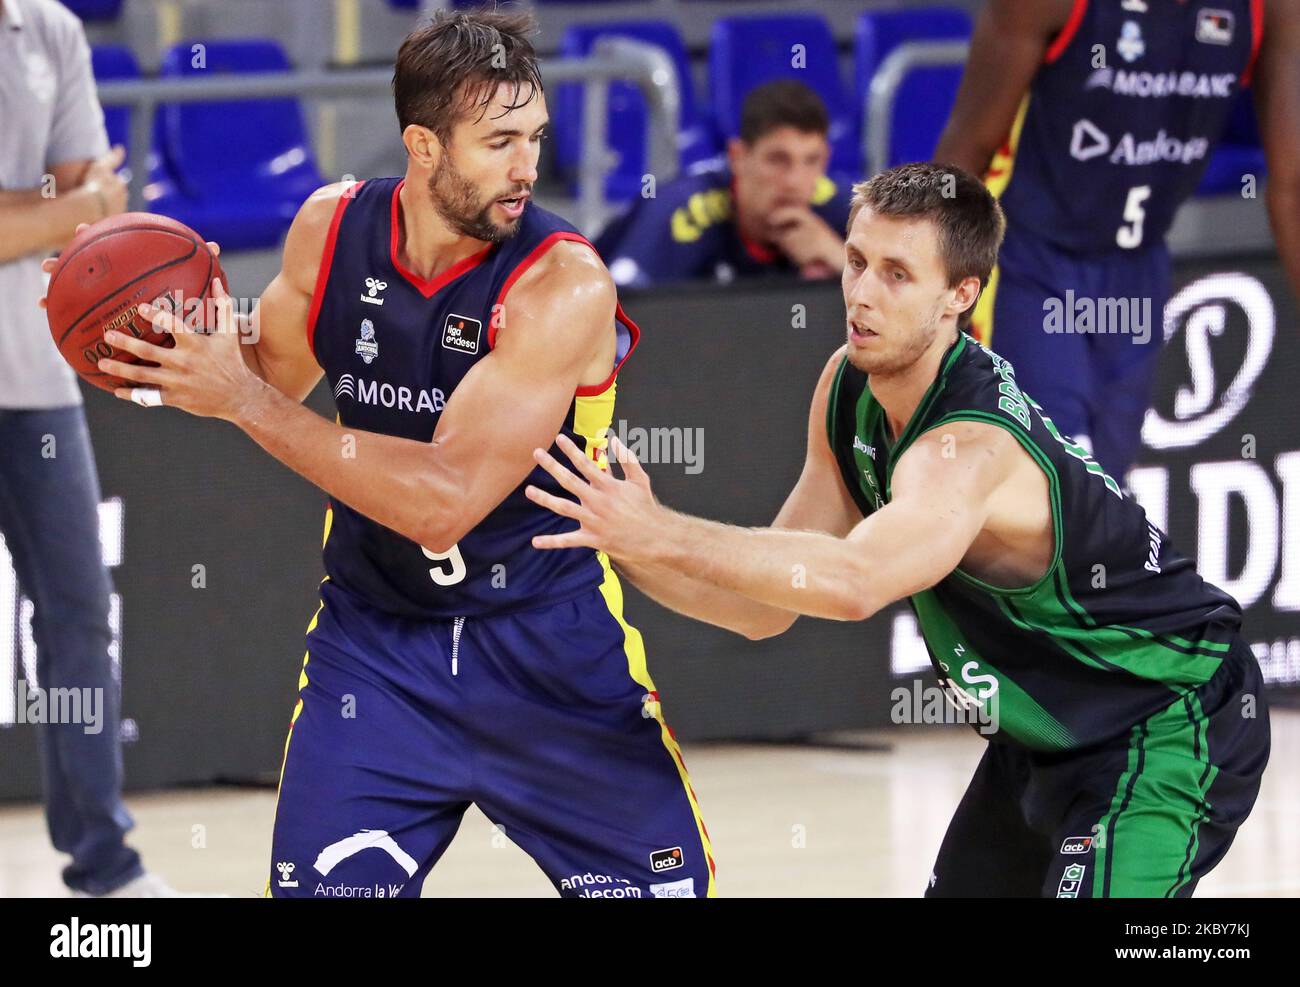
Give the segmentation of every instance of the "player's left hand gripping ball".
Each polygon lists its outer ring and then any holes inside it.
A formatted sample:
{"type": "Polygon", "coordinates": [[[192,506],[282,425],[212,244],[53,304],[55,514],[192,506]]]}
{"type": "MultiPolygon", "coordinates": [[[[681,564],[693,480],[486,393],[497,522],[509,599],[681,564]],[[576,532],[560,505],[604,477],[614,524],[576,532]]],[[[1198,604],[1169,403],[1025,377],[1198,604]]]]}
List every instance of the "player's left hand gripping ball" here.
{"type": "Polygon", "coordinates": [[[219,281],[212,282],[212,297],[216,311],[216,331],[203,331],[187,328],[177,314],[142,303],[138,311],[159,331],[172,334],[176,345],[166,349],[117,330],[104,333],[106,343],[157,365],[126,363],[107,358],[98,361],[100,370],[136,382],[140,387],[115,389],[116,397],[147,405],[165,404],[199,416],[233,420],[254,394],[260,382],[245,363],[240,347],[242,339],[233,311],[232,300],[219,281]]]}
{"type": "Polygon", "coordinates": [[[649,478],[633,454],[614,436],[609,437],[610,451],[623,467],[625,479],[619,480],[588,457],[566,435],[557,437],[557,444],[577,470],[576,474],[540,448],[534,451],[534,458],[566,491],[578,498],[578,503],[553,495],[530,484],[524,492],[531,500],[561,516],[574,519],[580,524],[577,530],[560,534],[535,536],[531,542],[536,549],[590,547],[605,551],[609,556],[628,561],[650,561],[659,542],[658,532],[664,512],[652,494],[649,478]]]}

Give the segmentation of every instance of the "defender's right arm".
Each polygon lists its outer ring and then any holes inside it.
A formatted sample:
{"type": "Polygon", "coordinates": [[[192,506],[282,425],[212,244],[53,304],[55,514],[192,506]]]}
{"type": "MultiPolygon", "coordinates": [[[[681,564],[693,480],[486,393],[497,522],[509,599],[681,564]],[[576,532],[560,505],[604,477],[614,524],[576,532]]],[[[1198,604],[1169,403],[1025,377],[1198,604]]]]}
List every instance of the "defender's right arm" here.
{"type": "MultiPolygon", "coordinates": [[[[806,460],[800,476],[772,525],[776,528],[821,532],[845,537],[862,518],[845,486],[827,440],[826,417],[830,387],[845,351],[843,347],[831,357],[822,372],[814,392],[808,419],[806,460]]],[[[663,566],[626,562],[613,558],[616,568],[644,593],[663,606],[703,622],[726,628],[753,640],[775,636],[787,630],[799,615],[795,612],[759,602],[663,566]]]]}

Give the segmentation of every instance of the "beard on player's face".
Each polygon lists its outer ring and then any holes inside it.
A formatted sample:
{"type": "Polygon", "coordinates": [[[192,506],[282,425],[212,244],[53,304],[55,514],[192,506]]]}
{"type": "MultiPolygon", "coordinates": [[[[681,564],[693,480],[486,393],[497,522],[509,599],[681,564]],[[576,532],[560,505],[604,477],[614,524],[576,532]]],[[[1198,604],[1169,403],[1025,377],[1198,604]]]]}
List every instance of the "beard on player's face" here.
{"type": "Polygon", "coordinates": [[[877,342],[869,347],[856,346],[851,337],[852,325],[845,326],[848,340],[847,358],[852,366],[869,375],[888,376],[900,373],[911,367],[928,351],[944,328],[943,316],[944,300],[939,297],[928,311],[897,320],[910,328],[890,329],[882,327],[877,342]]]}
{"type": "Polygon", "coordinates": [[[455,167],[450,148],[444,147],[443,152],[428,182],[428,190],[433,206],[442,220],[450,227],[462,235],[492,243],[498,243],[513,237],[518,231],[523,216],[504,224],[498,223],[491,218],[491,208],[501,199],[530,192],[532,186],[522,185],[483,197],[478,186],[455,167]]]}

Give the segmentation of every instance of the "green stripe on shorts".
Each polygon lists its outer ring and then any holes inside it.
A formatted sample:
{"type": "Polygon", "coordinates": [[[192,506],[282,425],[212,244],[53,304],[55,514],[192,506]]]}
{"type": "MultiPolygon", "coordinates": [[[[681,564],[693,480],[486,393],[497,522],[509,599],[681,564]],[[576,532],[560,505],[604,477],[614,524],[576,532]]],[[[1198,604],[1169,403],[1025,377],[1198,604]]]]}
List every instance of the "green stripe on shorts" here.
{"type": "Polygon", "coordinates": [[[1209,761],[1206,739],[1208,721],[1195,692],[1189,692],[1132,729],[1125,769],[1120,773],[1108,812],[1098,827],[1106,842],[1098,853],[1093,885],[1093,897],[1171,897],[1191,879],[1190,867],[1198,846],[1198,831],[1210,808],[1205,797],[1218,771],[1209,761]]]}

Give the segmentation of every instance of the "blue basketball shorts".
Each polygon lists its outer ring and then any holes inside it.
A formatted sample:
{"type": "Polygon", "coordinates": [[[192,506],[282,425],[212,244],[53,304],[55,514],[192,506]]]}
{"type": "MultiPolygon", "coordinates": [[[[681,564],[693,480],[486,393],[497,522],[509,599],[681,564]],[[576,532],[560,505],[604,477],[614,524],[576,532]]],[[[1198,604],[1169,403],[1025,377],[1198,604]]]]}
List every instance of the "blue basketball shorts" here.
{"type": "Polygon", "coordinates": [[[702,897],[715,895],[712,850],[678,745],[662,714],[639,632],[623,621],[620,582],[602,554],[603,582],[577,597],[531,611],[444,620],[410,619],[376,611],[328,580],[322,584],[321,605],[308,630],[306,654],[284,759],[274,827],[269,897],[418,897],[427,874],[450,843],[468,806],[474,802],[503,835],[535,859],[562,897],[702,897]]]}

